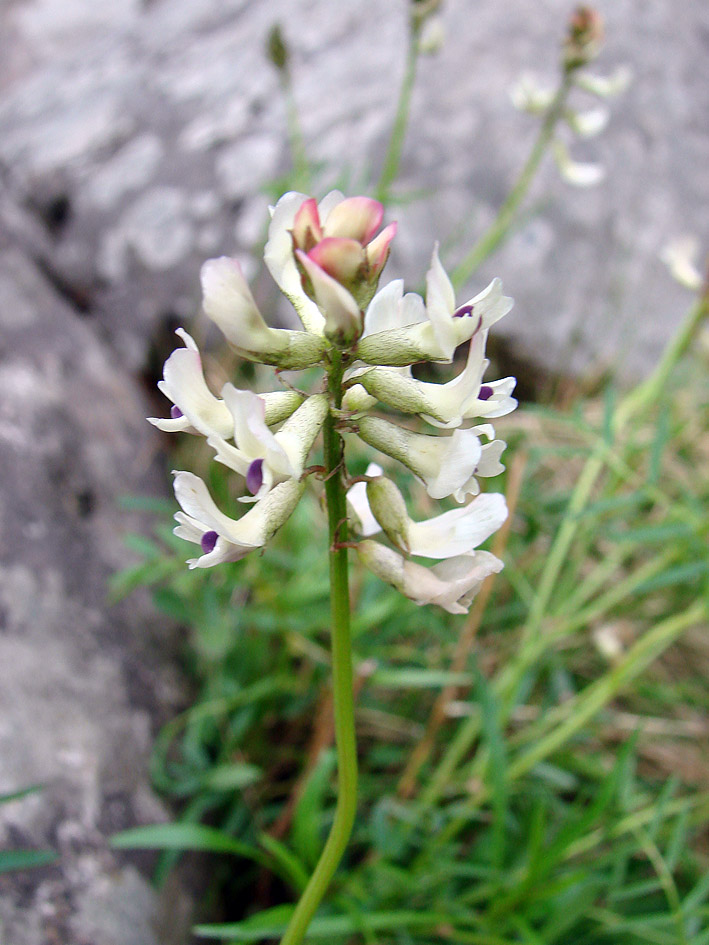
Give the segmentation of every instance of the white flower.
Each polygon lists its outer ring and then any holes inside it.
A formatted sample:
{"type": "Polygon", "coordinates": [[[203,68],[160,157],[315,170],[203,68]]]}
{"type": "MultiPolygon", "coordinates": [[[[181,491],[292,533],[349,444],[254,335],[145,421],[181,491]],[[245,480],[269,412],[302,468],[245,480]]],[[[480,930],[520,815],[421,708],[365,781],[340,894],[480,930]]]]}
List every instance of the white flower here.
{"type": "Polygon", "coordinates": [[[432,498],[443,498],[453,495],[457,501],[464,502],[466,494],[478,491],[474,476],[482,457],[482,447],[476,433],[471,430],[456,429],[451,436],[446,437],[418,434],[378,418],[365,416],[359,419],[356,424],[357,435],[365,442],[407,466],[424,485],[432,498]]]}
{"type": "MultiPolygon", "coordinates": [[[[185,343],[186,347],[176,349],[165,362],[163,380],[157,383],[158,388],[173,404],[171,419],[148,418],[149,422],[165,432],[185,432],[230,437],[233,433],[233,420],[230,410],[223,400],[212,394],[205,381],[200,353],[192,337],[182,329],[177,329],[176,333],[185,343]]],[[[302,401],[302,396],[292,391],[277,391],[259,395],[263,403],[265,420],[268,425],[280,422],[290,416],[302,401]]]]}
{"type": "Polygon", "coordinates": [[[551,105],[555,97],[556,93],[554,89],[540,84],[536,77],[530,73],[526,72],[521,74],[510,90],[510,96],[512,103],[518,110],[527,112],[531,114],[538,115],[545,113],[551,105]]]}
{"type": "Polygon", "coordinates": [[[214,433],[224,436],[229,436],[233,423],[228,407],[224,402],[211,393],[204,378],[201,357],[197,346],[192,337],[182,329],[177,329],[176,333],[184,342],[186,347],[176,349],[165,362],[162,381],[158,382],[158,389],[174,404],[171,419],[148,418],[149,422],[165,432],[185,431],[208,435],[214,433]]]}
{"type": "Polygon", "coordinates": [[[400,279],[393,280],[377,292],[370,303],[366,312],[364,329],[362,337],[378,333],[421,323],[426,321],[426,311],[423,299],[416,293],[403,293],[404,282],[400,279]]]}
{"type": "Polygon", "coordinates": [[[179,525],[173,530],[177,536],[200,545],[203,553],[200,557],[187,560],[190,568],[207,567],[226,561],[237,561],[253,550],[264,546],[292,513],[306,485],[292,478],[278,485],[238,520],[228,517],[218,509],[202,479],[189,472],[175,471],[174,490],[182,510],[174,516],[179,525]]]}
{"type": "MultiPolygon", "coordinates": [[[[457,346],[471,339],[476,332],[486,330],[512,308],[512,300],[502,295],[502,285],[500,279],[494,279],[487,288],[457,309],[453,287],[439,259],[436,245],[427,277],[426,306],[427,321],[403,327],[376,332],[360,339],[356,349],[357,357],[370,364],[394,366],[402,366],[425,360],[451,361],[457,346]]],[[[396,296],[393,292],[389,305],[396,304],[396,296]]]]}
{"type": "Polygon", "coordinates": [[[683,286],[693,291],[697,291],[702,287],[703,278],[696,264],[699,253],[699,244],[697,238],[690,236],[683,236],[669,241],[661,251],[660,258],[667,266],[674,279],[683,286]]]}
{"type": "Polygon", "coordinates": [[[301,251],[297,249],[296,254],[312,284],[318,308],[322,312],[324,320],[323,334],[332,342],[342,347],[350,346],[362,333],[363,316],[352,294],[341,284],[301,251]]]}
{"type": "MultiPolygon", "coordinates": [[[[357,481],[347,492],[348,518],[353,531],[363,537],[368,537],[382,530],[372,512],[367,497],[367,481],[357,481]]],[[[375,463],[370,463],[366,470],[366,476],[371,477],[383,475],[383,469],[375,463]]]]}
{"type": "Polygon", "coordinates": [[[226,256],[206,261],[201,270],[204,312],[216,323],[230,344],[241,357],[286,369],[301,369],[317,363],[321,360],[325,349],[324,340],[307,332],[271,328],[267,326],[257,307],[245,278],[237,261],[226,256]]]}
{"type": "Polygon", "coordinates": [[[466,613],[473,598],[487,575],[501,571],[504,564],[492,554],[482,551],[447,559],[429,569],[406,559],[395,551],[373,540],[366,540],[358,543],[356,550],[361,562],[381,579],[390,584],[418,605],[435,604],[454,614],[466,613]]]}
{"type": "Polygon", "coordinates": [[[484,356],[487,331],[476,332],[471,341],[465,368],[456,378],[444,385],[418,381],[412,377],[409,368],[392,368],[378,367],[356,373],[355,379],[368,393],[388,405],[407,413],[419,414],[434,426],[447,429],[460,426],[463,421],[475,417],[492,417],[503,416],[515,409],[517,401],[510,396],[516,381],[512,377],[482,385],[482,378],[489,362],[484,356]]]}
{"type": "Polygon", "coordinates": [[[564,143],[557,139],[553,146],[553,152],[560,173],[563,179],[574,186],[583,187],[595,186],[605,178],[605,169],[598,164],[578,162],[572,159],[564,143]]]}
{"type": "Polygon", "coordinates": [[[480,460],[475,470],[475,475],[463,487],[464,493],[476,495],[479,491],[479,486],[475,477],[491,478],[500,474],[505,468],[499,459],[506,446],[506,442],[494,438],[494,427],[490,424],[483,424],[471,427],[470,431],[478,435],[487,437],[490,441],[482,445],[480,460]]]}
{"type": "MultiPolygon", "coordinates": [[[[392,481],[382,476],[376,476],[366,484],[366,497],[372,514],[391,541],[405,553],[418,556],[443,559],[473,553],[475,548],[501,527],[508,515],[504,495],[489,493],[480,495],[466,506],[448,511],[422,522],[416,522],[408,516],[404,499],[397,487],[392,481]]],[[[365,511],[363,518],[368,521],[365,511]]]]}
{"type": "Polygon", "coordinates": [[[305,461],[321,428],[328,411],[327,397],[322,394],[308,397],[275,434],[267,427],[263,404],[258,396],[249,391],[239,390],[227,383],[223,390],[223,396],[232,416],[234,447],[221,436],[211,435],[206,440],[215,451],[217,460],[245,477],[247,486],[252,495],[239,499],[246,502],[259,500],[272,488],[274,483],[290,478],[299,478],[302,474],[305,461]]]}
{"type": "MultiPolygon", "coordinates": [[[[292,232],[297,213],[307,199],[307,195],[295,192],[289,192],[282,196],[272,210],[272,215],[264,257],[267,266],[277,284],[294,307],[307,331],[318,334],[323,334],[325,321],[317,305],[304,292],[294,256],[292,232]]],[[[324,198],[317,207],[321,217],[325,216],[330,209],[345,197],[340,193],[334,190],[324,198]]]]}
{"type": "Polygon", "coordinates": [[[578,87],[591,94],[601,98],[613,97],[625,91],[632,81],[632,71],[628,65],[620,65],[610,76],[604,77],[591,74],[581,69],[575,74],[574,81],[578,87]]]}
{"type": "Polygon", "coordinates": [[[590,109],[584,112],[578,112],[571,110],[567,111],[565,115],[566,120],[569,126],[575,134],[583,138],[589,138],[598,134],[604,130],[608,122],[610,116],[610,112],[608,108],[604,106],[599,106],[596,108],[590,109]]]}
{"type": "Polygon", "coordinates": [[[445,44],[446,34],[444,23],[440,16],[432,16],[425,19],[421,31],[418,41],[418,49],[421,54],[428,55],[432,55],[440,51],[445,44]]]}

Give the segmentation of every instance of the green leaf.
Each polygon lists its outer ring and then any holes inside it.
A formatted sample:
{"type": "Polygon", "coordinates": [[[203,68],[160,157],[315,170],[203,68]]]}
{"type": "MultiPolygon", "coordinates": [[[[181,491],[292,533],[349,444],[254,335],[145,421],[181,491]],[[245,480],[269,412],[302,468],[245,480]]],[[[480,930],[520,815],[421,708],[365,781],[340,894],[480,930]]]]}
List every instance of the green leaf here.
{"type": "Polygon", "coordinates": [[[657,420],[656,432],[653,441],[650,454],[650,460],[648,474],[648,483],[655,485],[659,482],[663,453],[666,449],[671,436],[670,413],[667,402],[663,402],[660,409],[657,420]]]}
{"type": "Polygon", "coordinates": [[[162,555],[162,550],[159,545],[149,538],[143,535],[132,533],[124,535],[123,542],[131,550],[147,559],[151,559],[162,555]]]}
{"type": "Polygon", "coordinates": [[[216,766],[206,773],[203,783],[204,788],[217,791],[236,791],[256,782],[263,776],[260,768],[246,763],[231,763],[216,766]]]}
{"type": "Polygon", "coordinates": [[[690,562],[670,568],[640,585],[635,591],[638,595],[647,593],[654,590],[688,582],[709,573],[709,562],[700,560],[690,562]]]}
{"type": "Polygon", "coordinates": [[[120,849],[171,849],[209,852],[237,855],[263,864],[267,859],[262,852],[250,845],[241,841],[218,829],[200,824],[176,822],[176,823],[159,824],[133,828],[123,831],[110,838],[111,846],[120,849]]]}
{"type": "Polygon", "coordinates": [[[280,870],[281,875],[287,878],[296,891],[300,893],[306,886],[309,878],[309,874],[302,860],[284,844],[269,834],[262,833],[259,838],[259,842],[270,854],[280,870]]]}
{"type": "Polygon", "coordinates": [[[0,804],[9,803],[21,799],[34,793],[42,791],[46,786],[42,784],[36,784],[5,794],[0,794],[0,804]]]}
{"type": "Polygon", "coordinates": [[[509,792],[508,787],[508,756],[501,726],[501,708],[499,702],[483,674],[476,670],[476,691],[479,697],[482,715],[482,725],[483,735],[489,751],[488,771],[492,790],[492,804],[494,815],[492,827],[492,862],[496,868],[500,869],[504,863],[507,833],[506,829],[507,821],[509,792]]]}
{"type": "Polygon", "coordinates": [[[413,667],[399,668],[391,668],[383,667],[376,670],[371,676],[370,684],[390,688],[418,688],[441,687],[449,685],[472,685],[473,677],[466,673],[454,673],[443,670],[430,670],[413,667]]]}
{"type": "Polygon", "coordinates": [[[693,535],[694,529],[688,522],[666,522],[656,525],[643,526],[622,531],[606,531],[605,536],[609,541],[626,542],[642,545],[647,545],[652,543],[665,542],[693,535]]]}
{"type": "MultiPolygon", "coordinates": [[[[315,918],[308,929],[307,938],[329,938],[336,935],[352,935],[362,931],[379,932],[405,929],[430,928],[443,923],[450,923],[450,915],[438,912],[403,912],[361,913],[356,915],[315,918]]],[[[225,938],[235,942],[258,942],[271,938],[277,938],[282,935],[292,912],[291,908],[281,906],[261,913],[243,922],[225,924],[197,926],[194,930],[195,935],[207,938],[225,938]]]]}
{"type": "Polygon", "coordinates": [[[294,811],[291,836],[293,845],[298,851],[302,860],[310,866],[315,866],[323,845],[322,831],[326,798],[329,793],[330,778],[335,768],[336,756],[334,751],[328,750],[322,752],[315,767],[310,775],[294,811]]]}
{"type": "Polygon", "coordinates": [[[0,873],[23,870],[47,865],[55,862],[58,858],[57,854],[52,851],[22,850],[12,850],[8,851],[0,851],[0,873]]]}

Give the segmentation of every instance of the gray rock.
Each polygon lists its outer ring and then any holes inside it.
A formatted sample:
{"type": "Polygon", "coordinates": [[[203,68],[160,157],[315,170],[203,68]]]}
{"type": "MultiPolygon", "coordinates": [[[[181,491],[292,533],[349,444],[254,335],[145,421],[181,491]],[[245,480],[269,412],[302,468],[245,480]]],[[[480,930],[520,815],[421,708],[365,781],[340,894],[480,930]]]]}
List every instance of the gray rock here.
{"type": "MultiPolygon", "coordinates": [[[[236,254],[256,283],[258,299],[274,318],[276,303],[251,254],[267,224],[266,184],[289,168],[285,111],[277,76],[262,54],[268,30],[279,19],[288,40],[304,135],[322,189],[346,177],[352,191],[370,188],[382,161],[405,56],[407,3],[221,0],[7,0],[0,7],[4,52],[0,66],[0,579],[0,792],[40,780],[46,790],[0,810],[0,845],[52,847],[61,854],[59,866],[0,879],[0,939],[4,945],[172,945],[184,940],[190,899],[180,880],[161,902],[134,864],[108,849],[106,837],[119,828],[167,816],[147,786],[146,758],[155,728],[179,700],[181,689],[170,664],[170,632],[140,597],[112,610],[106,605],[106,578],[127,560],[119,535],[132,521],[115,507],[117,495],[166,489],[135,375],[148,362],[154,341],[167,324],[189,323],[199,306],[199,267],[206,255],[236,254]]],[[[708,247],[709,137],[703,117],[709,112],[709,8],[703,0],[684,0],[681,18],[670,0],[618,0],[600,5],[607,20],[607,46],[597,72],[628,62],[636,76],[601,138],[572,145],[578,160],[599,160],[608,171],[604,184],[590,191],[569,190],[547,159],[530,198],[537,211],[473,280],[471,292],[499,273],[518,304],[501,325],[523,356],[563,370],[611,363],[625,376],[646,369],[678,324],[689,295],[671,281],[657,257],[667,238],[692,232],[708,247]]],[[[493,218],[534,141],[536,123],[510,106],[508,90],[524,69],[553,82],[567,2],[447,0],[442,10],[448,38],[440,55],[421,60],[397,194],[405,198],[390,211],[401,222],[390,271],[419,286],[435,239],[441,241],[446,262],[454,265],[493,218]]]]}
{"type": "Polygon", "coordinates": [[[0,940],[6,945],[52,945],[62,942],[90,945],[174,945],[185,941],[191,900],[179,883],[171,890],[172,925],[165,921],[158,896],[126,856],[113,854],[106,839],[114,832],[131,825],[166,819],[167,813],[148,788],[147,760],[156,726],[174,712],[182,695],[174,663],[164,657],[172,648],[172,629],[157,621],[146,600],[137,597],[121,608],[107,606],[107,577],[130,561],[121,534],[140,524],[116,508],[120,495],[160,490],[163,484],[155,438],[143,418],[147,408],[132,378],[95,336],[91,324],[65,305],[23,252],[0,241],[0,392],[0,536],[0,794],[35,784],[45,785],[42,791],[0,808],[0,848],[52,848],[61,856],[56,866],[5,876],[0,885],[0,940]]]}
{"type": "MultiPolygon", "coordinates": [[[[170,314],[187,321],[198,309],[198,265],[208,253],[246,254],[264,229],[241,217],[263,184],[288,166],[284,107],[275,73],[263,56],[266,33],[278,18],[288,39],[305,137],[312,158],[325,164],[319,186],[348,173],[355,190],[373,178],[380,164],[404,60],[406,3],[333,4],[323,0],[262,4],[235,0],[219,3],[183,0],[123,3],[119,10],[87,0],[27,0],[2,6],[0,21],[13,50],[0,67],[0,155],[12,193],[49,217],[63,199],[70,210],[54,232],[50,263],[65,283],[83,292],[115,349],[132,367],[140,367],[155,327],[170,314]]],[[[709,135],[698,117],[709,110],[708,6],[701,0],[686,0],[679,19],[669,0],[625,0],[600,6],[607,20],[607,44],[597,72],[628,62],[636,78],[626,95],[612,105],[611,123],[600,139],[573,144],[575,157],[604,163],[607,181],[588,192],[562,185],[551,161],[546,163],[531,198],[543,208],[473,280],[476,290],[493,274],[502,274],[518,305],[501,326],[530,357],[580,368],[602,360],[627,374],[646,368],[677,325],[688,299],[657,260],[667,239],[688,232],[709,243],[705,212],[709,186],[709,135]]],[[[418,285],[434,240],[441,239],[453,264],[492,218],[528,152],[536,130],[535,121],[511,108],[508,90],[524,69],[552,83],[569,4],[516,0],[509,4],[447,0],[442,11],[448,38],[440,55],[421,59],[399,191],[425,195],[392,211],[405,224],[395,245],[391,271],[418,285]]]]}

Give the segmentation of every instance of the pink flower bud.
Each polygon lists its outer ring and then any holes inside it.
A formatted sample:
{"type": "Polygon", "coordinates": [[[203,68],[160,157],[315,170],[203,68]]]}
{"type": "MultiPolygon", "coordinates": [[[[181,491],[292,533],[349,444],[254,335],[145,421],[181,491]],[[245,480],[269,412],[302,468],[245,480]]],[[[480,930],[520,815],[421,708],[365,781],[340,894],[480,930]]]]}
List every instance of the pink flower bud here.
{"type": "Polygon", "coordinates": [[[327,237],[322,240],[307,253],[310,260],[343,285],[348,285],[356,281],[361,276],[366,260],[365,251],[361,244],[353,239],[341,237],[327,237]]]}
{"type": "Polygon", "coordinates": [[[335,205],[326,218],[323,230],[325,236],[350,238],[364,245],[370,241],[380,226],[383,218],[384,209],[381,203],[371,198],[360,196],[345,199],[335,205]]]}
{"type": "Polygon", "coordinates": [[[366,249],[369,266],[369,275],[370,279],[377,280],[387,261],[390,249],[390,245],[397,232],[397,222],[393,222],[386,227],[382,231],[377,237],[369,242],[366,249]]]}
{"type": "Polygon", "coordinates": [[[295,248],[308,252],[324,237],[320,223],[317,203],[314,198],[308,198],[301,206],[295,216],[292,232],[295,248]]]}
{"type": "Polygon", "coordinates": [[[296,256],[311,283],[313,296],[325,319],[324,333],[329,340],[341,347],[348,347],[357,341],[363,330],[363,314],[351,293],[302,251],[296,249],[296,256]]]}

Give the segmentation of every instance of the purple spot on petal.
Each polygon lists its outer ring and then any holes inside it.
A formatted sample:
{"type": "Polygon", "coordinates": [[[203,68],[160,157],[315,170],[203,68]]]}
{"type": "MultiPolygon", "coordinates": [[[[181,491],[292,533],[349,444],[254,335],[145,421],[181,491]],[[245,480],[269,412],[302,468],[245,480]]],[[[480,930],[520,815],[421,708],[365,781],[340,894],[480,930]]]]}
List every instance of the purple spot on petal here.
{"type": "Polygon", "coordinates": [[[172,419],[178,419],[183,417],[183,413],[177,405],[173,405],[170,411],[170,415],[172,419]]]}
{"type": "Polygon", "coordinates": [[[480,389],[478,399],[486,401],[493,395],[494,391],[492,387],[487,385],[483,385],[480,389]]]}
{"type": "Polygon", "coordinates": [[[252,495],[257,495],[263,484],[263,471],[262,469],[264,460],[260,458],[253,461],[248,468],[246,475],[246,484],[248,489],[252,495]]]}
{"type": "Polygon", "coordinates": [[[459,317],[468,316],[473,313],[474,306],[471,304],[467,304],[460,307],[453,313],[453,317],[459,317]]]}
{"type": "Polygon", "coordinates": [[[213,551],[219,536],[216,531],[207,531],[202,535],[200,544],[204,554],[208,554],[213,551]]]}

